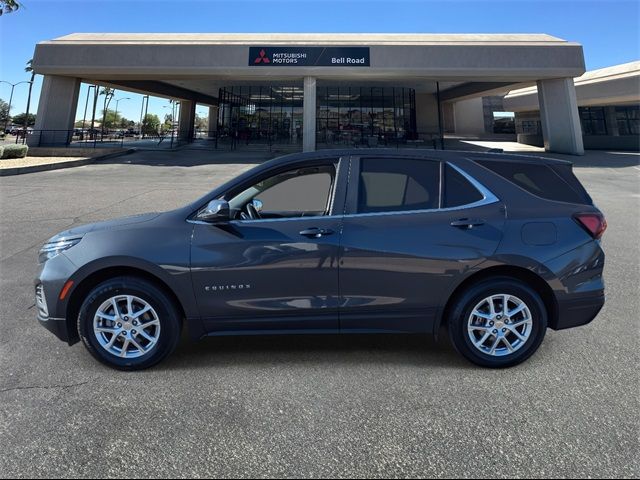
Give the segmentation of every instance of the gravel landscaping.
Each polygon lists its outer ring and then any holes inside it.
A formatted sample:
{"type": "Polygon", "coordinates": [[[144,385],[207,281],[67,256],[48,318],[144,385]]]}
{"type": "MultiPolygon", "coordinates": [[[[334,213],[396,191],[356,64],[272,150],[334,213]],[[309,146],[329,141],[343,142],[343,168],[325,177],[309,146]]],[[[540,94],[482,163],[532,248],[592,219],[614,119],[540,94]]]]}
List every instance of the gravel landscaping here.
{"type": "Polygon", "coordinates": [[[24,158],[8,159],[0,160],[0,169],[29,167],[36,166],[53,164],[79,160],[90,158],[91,157],[36,157],[28,156],[24,158]]]}

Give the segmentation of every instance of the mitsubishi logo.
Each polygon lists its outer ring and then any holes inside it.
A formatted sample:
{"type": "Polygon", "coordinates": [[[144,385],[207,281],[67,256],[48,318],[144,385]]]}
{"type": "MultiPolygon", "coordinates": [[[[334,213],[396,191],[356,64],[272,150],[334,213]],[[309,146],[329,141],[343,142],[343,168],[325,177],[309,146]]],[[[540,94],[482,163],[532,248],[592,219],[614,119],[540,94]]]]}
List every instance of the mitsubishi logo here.
{"type": "Polygon", "coordinates": [[[266,52],[264,49],[260,49],[262,50],[259,53],[259,57],[255,59],[254,63],[256,64],[263,63],[268,64],[270,63],[270,59],[266,56],[266,52]]]}

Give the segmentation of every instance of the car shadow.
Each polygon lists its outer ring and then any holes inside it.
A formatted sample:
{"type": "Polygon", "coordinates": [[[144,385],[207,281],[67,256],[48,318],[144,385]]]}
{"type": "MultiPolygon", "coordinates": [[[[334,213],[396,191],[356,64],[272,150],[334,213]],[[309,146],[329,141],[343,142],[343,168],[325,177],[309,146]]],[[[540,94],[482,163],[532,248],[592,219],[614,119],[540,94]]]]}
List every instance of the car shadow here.
{"type": "Polygon", "coordinates": [[[362,334],[348,334],[346,335],[275,335],[207,337],[197,342],[183,341],[173,355],[156,368],[167,370],[186,370],[196,368],[204,368],[259,364],[266,365],[339,365],[398,364],[426,367],[475,368],[454,351],[445,337],[437,341],[428,335],[362,334]]]}

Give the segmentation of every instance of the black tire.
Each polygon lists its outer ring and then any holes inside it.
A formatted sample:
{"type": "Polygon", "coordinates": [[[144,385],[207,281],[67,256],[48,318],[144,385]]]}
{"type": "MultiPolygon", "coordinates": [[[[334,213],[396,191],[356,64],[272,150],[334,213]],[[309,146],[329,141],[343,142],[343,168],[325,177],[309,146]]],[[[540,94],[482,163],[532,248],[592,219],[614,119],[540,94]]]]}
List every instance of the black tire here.
{"type": "MultiPolygon", "coordinates": [[[[547,310],[539,294],[528,285],[516,279],[508,277],[494,277],[485,279],[470,287],[456,298],[448,316],[448,326],[449,336],[456,350],[471,362],[483,367],[494,368],[505,368],[517,365],[525,361],[535,353],[541,344],[546,333],[548,318],[547,310]],[[484,299],[498,294],[508,294],[517,297],[523,301],[531,312],[532,324],[530,336],[519,349],[504,356],[494,356],[483,352],[476,348],[469,337],[468,330],[468,322],[474,308],[484,299]]],[[[502,342],[501,347],[507,347],[502,342]]],[[[490,337],[489,341],[496,337],[490,337]]]]}
{"type": "Polygon", "coordinates": [[[85,299],[80,309],[77,321],[78,332],[85,346],[92,356],[101,362],[113,368],[121,370],[140,370],[148,368],[158,363],[171,354],[178,345],[181,334],[181,319],[175,305],[162,290],[152,283],[143,279],[132,277],[117,277],[101,283],[91,290],[85,299]],[[147,302],[157,314],[160,325],[160,334],[156,345],[146,353],[136,358],[121,358],[107,351],[99,342],[93,328],[93,320],[97,310],[103,302],[117,295],[133,295],[147,302]]]}

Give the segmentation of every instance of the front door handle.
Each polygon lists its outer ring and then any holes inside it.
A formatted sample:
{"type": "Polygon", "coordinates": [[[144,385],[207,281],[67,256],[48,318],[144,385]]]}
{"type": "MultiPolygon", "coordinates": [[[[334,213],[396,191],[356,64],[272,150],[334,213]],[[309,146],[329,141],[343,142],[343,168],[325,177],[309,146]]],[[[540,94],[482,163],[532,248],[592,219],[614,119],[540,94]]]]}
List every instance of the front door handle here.
{"type": "Polygon", "coordinates": [[[470,229],[474,227],[484,225],[486,221],[482,219],[468,218],[460,218],[462,219],[455,220],[450,223],[451,226],[464,229],[470,229]]]}
{"type": "Polygon", "coordinates": [[[330,229],[321,229],[316,227],[312,227],[299,232],[300,235],[313,238],[320,238],[324,236],[331,235],[335,232],[330,229]]]}

